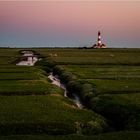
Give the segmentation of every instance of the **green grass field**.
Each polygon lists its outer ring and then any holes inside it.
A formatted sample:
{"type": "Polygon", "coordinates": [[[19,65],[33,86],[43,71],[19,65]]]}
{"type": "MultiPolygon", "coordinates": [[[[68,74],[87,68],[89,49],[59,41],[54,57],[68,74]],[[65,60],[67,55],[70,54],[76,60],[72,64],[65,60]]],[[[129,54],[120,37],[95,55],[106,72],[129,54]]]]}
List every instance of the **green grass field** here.
{"type": "MultiPolygon", "coordinates": [[[[39,140],[48,139],[52,140],[55,139],[81,139],[86,140],[90,139],[105,140],[122,140],[126,139],[131,140],[136,140],[140,139],[139,131],[140,131],[140,86],[140,49],[103,49],[99,50],[95,49],[65,49],[33,49],[45,57],[43,64],[32,67],[20,66],[16,66],[14,62],[20,57],[19,50],[21,49],[0,49],[0,135],[0,139],[4,140],[15,139],[39,140]],[[83,93],[87,101],[87,94],[88,96],[88,105],[90,106],[90,110],[85,108],[83,109],[78,109],[71,99],[63,97],[63,90],[51,84],[47,77],[48,73],[46,71],[51,65],[48,66],[48,61],[53,60],[56,65],[64,69],[67,75],[74,76],[78,82],[90,85],[83,85],[82,90],[86,89],[83,93]],[[89,87],[93,88],[89,96],[87,92],[89,87]],[[122,132],[111,132],[117,130],[122,132]],[[110,133],[101,134],[105,132],[110,132],[110,133]],[[54,136],[56,135],[62,135],[60,136],[54,136]],[[90,135],[92,136],[85,136],[90,135]]],[[[67,81],[71,80],[71,76],[67,81]]]]}
{"type": "Polygon", "coordinates": [[[67,65],[71,64],[74,65],[74,64],[78,65],[83,64],[81,65],[94,64],[99,64],[103,65],[110,64],[121,65],[119,64],[126,65],[140,65],[140,50],[138,49],[100,49],[102,50],[98,49],[70,49],[66,48],[68,49],[37,49],[35,50],[39,52],[44,56],[49,56],[59,64],[63,64],[67,65]]]}
{"type": "Polygon", "coordinates": [[[63,90],[51,84],[50,80],[47,78],[48,74],[47,72],[43,70],[40,66],[31,67],[25,66],[16,66],[14,62],[20,57],[19,49],[0,49],[1,58],[0,63],[0,135],[10,135],[39,134],[37,135],[44,134],[54,135],[63,134],[77,134],[100,133],[106,131],[105,129],[108,128],[106,121],[102,116],[92,111],[85,109],[78,109],[76,105],[71,101],[73,100],[63,97],[63,90]]]}
{"type": "Polygon", "coordinates": [[[64,97],[52,94],[53,95],[43,96],[0,96],[0,134],[6,134],[4,135],[11,134],[40,134],[44,133],[49,134],[67,134],[76,133],[77,129],[76,123],[80,123],[84,125],[85,124],[91,121],[104,125],[104,121],[103,120],[100,116],[96,114],[91,111],[78,109],[73,103],[64,98],[64,97]]]}
{"type": "Polygon", "coordinates": [[[48,80],[44,74],[46,73],[44,71],[37,68],[32,67],[14,66],[0,66],[0,94],[3,95],[14,95],[19,94],[23,95],[34,94],[45,94],[53,92],[63,92],[56,87],[52,88],[52,86],[50,82],[48,80]]]}
{"type": "MultiPolygon", "coordinates": [[[[111,120],[111,125],[115,126],[119,130],[125,129],[136,130],[140,130],[140,126],[139,122],[140,118],[139,111],[140,113],[140,105],[136,103],[139,98],[140,88],[140,49],[104,49],[100,50],[92,49],[49,49],[45,51],[44,49],[38,49],[38,51],[45,56],[53,59],[58,66],[65,70],[65,75],[62,75],[62,77],[67,77],[72,74],[76,77],[76,79],[82,83],[91,84],[93,88],[93,90],[89,89],[92,88],[88,86],[86,87],[90,90],[84,89],[85,91],[89,91],[89,95],[85,93],[82,98],[88,98],[88,103],[90,107],[93,110],[101,114],[108,119],[111,120]],[[117,123],[121,123],[118,126],[117,123]],[[121,100],[122,103],[118,102],[121,100]]],[[[70,77],[68,80],[72,80],[70,77]]]]}
{"type": "Polygon", "coordinates": [[[26,135],[10,136],[4,136],[0,137],[1,140],[26,140],[24,139],[29,140],[139,140],[140,138],[139,132],[135,132],[131,131],[133,132],[129,131],[131,132],[122,132],[112,133],[102,134],[95,136],[88,136],[74,135],[58,136],[42,135],[26,135]]]}

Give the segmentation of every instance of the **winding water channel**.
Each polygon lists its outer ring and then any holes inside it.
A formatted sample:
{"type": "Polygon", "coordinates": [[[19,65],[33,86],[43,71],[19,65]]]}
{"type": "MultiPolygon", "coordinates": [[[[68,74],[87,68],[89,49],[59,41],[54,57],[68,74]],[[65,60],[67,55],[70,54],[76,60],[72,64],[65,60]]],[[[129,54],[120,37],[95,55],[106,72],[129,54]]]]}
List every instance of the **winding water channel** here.
{"type": "MultiPolygon", "coordinates": [[[[26,66],[34,66],[34,64],[40,59],[36,56],[35,56],[33,51],[24,51],[22,57],[22,59],[15,65],[26,66]]],[[[68,92],[65,85],[61,83],[61,82],[58,76],[55,75],[55,77],[52,72],[51,72],[48,77],[52,82],[53,85],[55,85],[64,90],[64,97],[69,98],[68,96],[67,95],[68,92]]],[[[77,106],[79,108],[83,108],[82,102],[81,102],[79,97],[75,94],[71,94],[73,95],[73,98],[70,98],[77,106]]]]}
{"type": "MultiPolygon", "coordinates": [[[[59,87],[64,90],[64,97],[68,97],[69,98],[68,96],[67,95],[68,92],[65,85],[61,83],[60,78],[59,80],[58,76],[54,76],[53,73],[50,73],[48,77],[52,82],[52,84],[53,84],[59,87]]],[[[70,98],[72,101],[73,99],[73,101],[77,106],[79,108],[83,108],[83,106],[81,102],[79,97],[75,94],[73,94],[73,98],[70,98]]]]}
{"type": "Polygon", "coordinates": [[[26,66],[34,66],[34,64],[39,60],[38,57],[33,53],[35,52],[29,51],[23,51],[22,54],[23,54],[21,58],[20,57],[20,61],[15,65],[26,66]]]}

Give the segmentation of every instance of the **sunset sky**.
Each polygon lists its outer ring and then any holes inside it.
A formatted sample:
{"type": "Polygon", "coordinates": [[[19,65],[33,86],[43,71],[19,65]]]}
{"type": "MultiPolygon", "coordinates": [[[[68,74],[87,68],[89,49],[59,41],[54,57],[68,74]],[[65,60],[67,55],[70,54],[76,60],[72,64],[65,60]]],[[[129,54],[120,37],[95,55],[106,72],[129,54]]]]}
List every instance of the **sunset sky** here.
{"type": "Polygon", "coordinates": [[[36,46],[46,47],[57,46],[55,47],[64,46],[68,47],[73,46],[79,47],[80,46],[90,46],[95,43],[96,43],[98,30],[101,30],[102,40],[108,47],[140,47],[140,1],[107,1],[105,0],[101,1],[88,0],[90,1],[79,0],[75,1],[53,0],[51,1],[0,1],[0,46],[23,47],[31,47],[36,46]]]}

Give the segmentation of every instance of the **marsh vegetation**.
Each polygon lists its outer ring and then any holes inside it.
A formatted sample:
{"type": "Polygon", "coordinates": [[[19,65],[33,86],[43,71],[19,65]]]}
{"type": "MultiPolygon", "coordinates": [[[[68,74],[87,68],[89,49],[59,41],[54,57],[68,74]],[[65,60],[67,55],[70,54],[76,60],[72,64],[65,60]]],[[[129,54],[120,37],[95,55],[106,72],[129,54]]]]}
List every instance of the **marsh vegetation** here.
{"type": "Polygon", "coordinates": [[[108,139],[112,140],[115,138],[116,140],[127,139],[136,140],[140,138],[139,132],[140,130],[140,102],[139,104],[140,96],[140,50],[138,49],[105,49],[101,50],[91,49],[87,50],[81,49],[32,49],[40,54],[43,59],[37,62],[34,67],[22,66],[15,66],[16,61],[20,56],[19,49],[0,49],[0,107],[0,129],[1,139],[44,139],[87,139],[101,139],[105,140],[108,139]],[[71,97],[73,93],[79,97],[86,108],[79,109],[71,99],[64,97],[64,91],[60,88],[52,84],[48,77],[50,71],[58,75],[61,81],[66,87],[68,91],[68,96],[71,97]],[[54,136],[60,134],[63,136],[54,136]],[[108,134],[102,134],[106,132],[108,134]]]}

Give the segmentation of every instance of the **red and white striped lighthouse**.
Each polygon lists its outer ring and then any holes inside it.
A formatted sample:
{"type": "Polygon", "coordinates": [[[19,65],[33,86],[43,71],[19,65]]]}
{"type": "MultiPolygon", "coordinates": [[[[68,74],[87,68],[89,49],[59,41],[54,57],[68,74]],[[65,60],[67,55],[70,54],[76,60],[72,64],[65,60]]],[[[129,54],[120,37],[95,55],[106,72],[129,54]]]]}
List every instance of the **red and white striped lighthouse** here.
{"type": "Polygon", "coordinates": [[[97,44],[95,44],[91,47],[94,48],[106,48],[106,45],[104,44],[102,44],[101,37],[101,33],[102,32],[98,31],[98,37],[97,44]]]}
{"type": "Polygon", "coordinates": [[[98,33],[98,40],[97,44],[98,48],[101,48],[102,44],[101,39],[101,34],[99,30],[98,33]]]}

